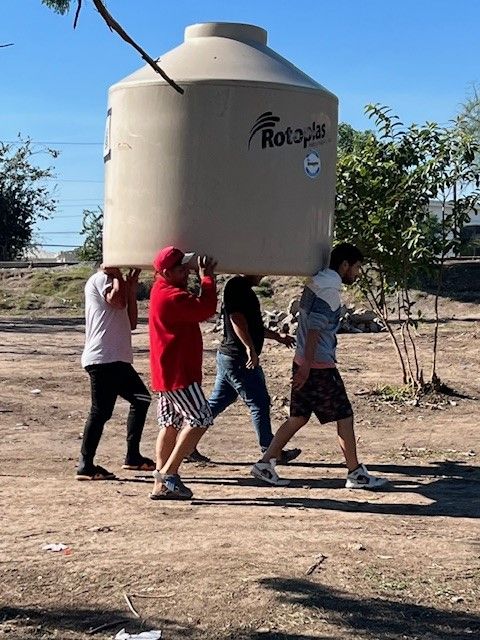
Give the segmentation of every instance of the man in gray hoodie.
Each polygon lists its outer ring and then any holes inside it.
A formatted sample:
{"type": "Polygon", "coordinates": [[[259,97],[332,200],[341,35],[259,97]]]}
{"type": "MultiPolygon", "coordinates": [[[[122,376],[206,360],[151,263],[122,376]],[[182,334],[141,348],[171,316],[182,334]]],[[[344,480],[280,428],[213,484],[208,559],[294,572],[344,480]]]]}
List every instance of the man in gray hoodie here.
{"type": "Polygon", "coordinates": [[[293,366],[293,376],[289,419],[281,426],[261,460],[252,467],[251,475],[271,485],[284,486],[290,481],[279,478],[275,468],[275,461],[280,452],[298,430],[307,424],[313,412],[321,423],[336,422],[339,443],[345,458],[348,471],[346,483],[346,488],[378,489],[388,484],[386,479],[372,476],[357,457],[352,408],[341,377],[336,367],[336,335],[340,325],[340,310],[341,306],[340,291],[343,284],[352,285],[359,276],[363,256],[358,248],[347,242],[336,246],[331,253],[330,268],[322,270],[305,286],[300,302],[299,321],[296,339],[297,345],[293,366]]]}

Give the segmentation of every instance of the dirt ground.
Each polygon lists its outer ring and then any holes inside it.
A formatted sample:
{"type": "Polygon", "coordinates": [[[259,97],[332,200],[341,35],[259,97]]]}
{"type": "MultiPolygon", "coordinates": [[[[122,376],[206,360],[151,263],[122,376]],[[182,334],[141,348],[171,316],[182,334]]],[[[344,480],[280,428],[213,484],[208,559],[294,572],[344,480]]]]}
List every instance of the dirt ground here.
{"type": "MultiPolygon", "coordinates": [[[[205,466],[185,465],[184,480],[194,491],[194,500],[184,503],[161,503],[148,500],[151,478],[122,470],[127,404],[120,400],[99,448],[98,462],[117,472],[120,480],[102,483],[77,483],[73,476],[89,400],[88,378],[78,363],[83,343],[83,318],[0,318],[0,415],[2,450],[0,481],[1,528],[0,547],[0,637],[12,639],[111,639],[123,626],[130,632],[161,628],[166,639],[282,639],[457,640],[480,637],[480,582],[479,359],[480,324],[477,307],[470,305],[441,327],[443,339],[439,370],[446,383],[470,398],[455,398],[445,408],[401,406],[378,403],[360,392],[378,384],[398,382],[396,360],[386,334],[339,335],[339,364],[354,405],[361,456],[372,471],[391,479],[389,491],[373,494],[343,489],[345,475],[332,424],[321,428],[314,420],[293,441],[304,450],[299,460],[281,472],[294,481],[288,488],[261,487],[249,474],[250,465],[259,455],[246,408],[238,402],[219,418],[200,446],[215,462],[205,466]],[[67,554],[42,551],[42,545],[59,542],[69,545],[67,554]],[[141,617],[136,619],[127,606],[126,593],[141,617]],[[89,633],[107,623],[110,627],[89,633]]],[[[276,429],[286,414],[291,353],[279,345],[268,345],[262,358],[273,401],[273,422],[276,429]]],[[[148,334],[144,320],[134,335],[136,368],[148,379],[148,334]]],[[[213,386],[217,334],[205,333],[205,390],[213,386]]],[[[143,454],[152,455],[156,435],[155,406],[151,406],[143,442],[143,454]]],[[[429,343],[431,326],[423,325],[421,342],[429,343]]]]}

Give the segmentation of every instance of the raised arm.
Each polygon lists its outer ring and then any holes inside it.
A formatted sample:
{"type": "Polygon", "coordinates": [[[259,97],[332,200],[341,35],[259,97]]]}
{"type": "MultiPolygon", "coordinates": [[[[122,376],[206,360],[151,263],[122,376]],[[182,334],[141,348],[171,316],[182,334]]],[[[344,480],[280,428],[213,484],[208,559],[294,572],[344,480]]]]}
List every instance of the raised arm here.
{"type": "Polygon", "coordinates": [[[106,267],[102,269],[106,275],[112,278],[111,286],[105,291],[105,299],[108,304],[115,308],[120,309],[127,307],[127,295],[126,284],[121,273],[120,269],[111,267],[106,267]]]}
{"type": "Polygon", "coordinates": [[[201,281],[202,290],[200,296],[196,296],[186,292],[182,292],[176,295],[172,300],[172,304],[175,304],[175,318],[180,322],[194,322],[198,323],[203,322],[215,314],[217,301],[216,292],[216,287],[214,279],[209,277],[204,277],[201,281]]]}
{"type": "Polygon", "coordinates": [[[141,271],[140,269],[130,269],[130,270],[126,277],[126,291],[127,311],[131,328],[132,330],[136,329],[138,320],[137,290],[138,284],[138,278],[141,271]]]}

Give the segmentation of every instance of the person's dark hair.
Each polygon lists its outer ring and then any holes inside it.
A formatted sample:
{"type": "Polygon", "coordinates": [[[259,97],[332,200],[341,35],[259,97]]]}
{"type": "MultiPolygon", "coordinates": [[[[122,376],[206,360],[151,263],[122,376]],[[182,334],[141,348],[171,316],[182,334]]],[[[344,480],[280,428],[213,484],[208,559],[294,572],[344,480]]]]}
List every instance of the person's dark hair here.
{"type": "Polygon", "coordinates": [[[339,267],[345,260],[351,266],[358,262],[363,262],[364,257],[361,251],[353,244],[344,242],[335,246],[332,251],[330,257],[330,268],[337,271],[339,267]]]}

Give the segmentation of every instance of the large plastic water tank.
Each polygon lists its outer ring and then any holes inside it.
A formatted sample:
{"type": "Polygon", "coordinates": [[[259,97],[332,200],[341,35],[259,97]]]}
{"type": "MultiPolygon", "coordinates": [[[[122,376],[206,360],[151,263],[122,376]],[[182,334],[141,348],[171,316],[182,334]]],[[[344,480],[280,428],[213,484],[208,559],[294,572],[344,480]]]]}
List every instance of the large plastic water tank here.
{"type": "Polygon", "coordinates": [[[105,193],[104,260],[107,265],[148,267],[160,247],[172,244],[184,249],[213,255],[219,259],[219,270],[225,273],[309,275],[325,264],[331,240],[334,206],[338,98],[265,45],[268,33],[261,28],[246,24],[206,23],[187,27],[184,43],[159,59],[159,64],[185,91],[181,96],[147,65],[110,88],[105,143],[105,193]]]}

